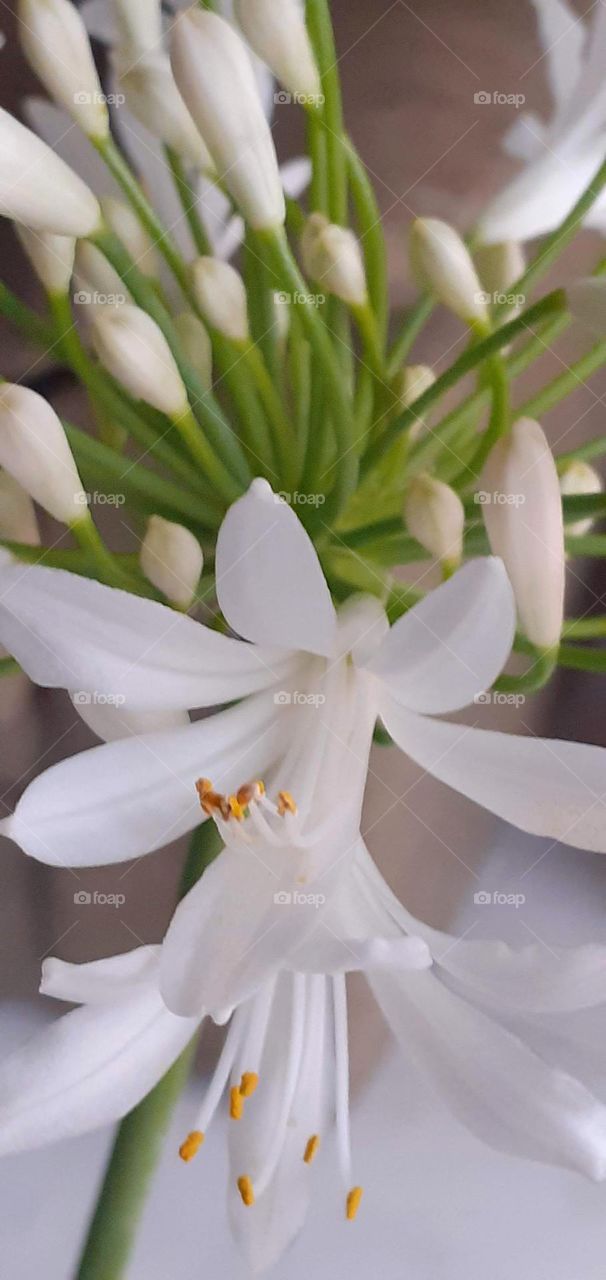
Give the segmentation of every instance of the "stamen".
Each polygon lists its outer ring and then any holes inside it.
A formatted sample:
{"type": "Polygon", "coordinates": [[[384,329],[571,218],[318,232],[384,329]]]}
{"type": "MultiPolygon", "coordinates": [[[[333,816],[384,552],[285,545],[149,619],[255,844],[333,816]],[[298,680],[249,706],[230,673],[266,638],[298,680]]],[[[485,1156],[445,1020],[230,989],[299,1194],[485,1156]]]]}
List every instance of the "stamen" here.
{"type": "Polygon", "coordinates": [[[363,1187],[357,1186],[351,1189],[347,1196],[346,1203],[346,1217],[348,1221],[353,1221],[356,1217],[359,1208],[363,1193],[363,1187]]]}
{"type": "Polygon", "coordinates": [[[228,798],[228,803],[231,815],[235,819],[241,822],[244,817],[244,807],[240,802],[237,795],[230,795],[228,798]]]}
{"type": "Polygon", "coordinates": [[[213,790],[211,782],[205,778],[201,778],[196,783],[196,788],[202,810],[209,816],[214,817],[218,813],[226,820],[230,815],[230,809],[229,804],[225,797],[213,790]]]}
{"type": "Polygon", "coordinates": [[[247,1072],[242,1073],[242,1075],[239,1090],[242,1097],[246,1099],[252,1096],[258,1086],[259,1080],[259,1075],[255,1072],[247,1072]]]}
{"type": "Polygon", "coordinates": [[[240,1120],[243,1114],[244,1102],[244,1096],[241,1092],[239,1086],[235,1085],[230,1088],[230,1101],[229,1108],[230,1118],[234,1120],[240,1120]]]}
{"type": "Polygon", "coordinates": [[[205,1134],[200,1130],[196,1130],[191,1132],[179,1148],[179,1155],[183,1161],[187,1163],[193,1159],[199,1150],[204,1141],[205,1134]]]}
{"type": "Polygon", "coordinates": [[[239,1177],[237,1180],[237,1186],[243,1202],[245,1206],[249,1207],[255,1204],[255,1200],[253,1186],[250,1177],[245,1175],[239,1177]]]}
{"type": "Polygon", "coordinates": [[[295,816],[297,813],[297,806],[290,792],[286,791],[280,791],[278,794],[278,803],[277,808],[279,816],[284,816],[288,811],[295,816]]]}
{"type": "Polygon", "coordinates": [[[308,1140],[305,1149],[303,1159],[306,1164],[311,1164],[317,1153],[319,1148],[320,1142],[319,1136],[314,1134],[308,1140]]]}

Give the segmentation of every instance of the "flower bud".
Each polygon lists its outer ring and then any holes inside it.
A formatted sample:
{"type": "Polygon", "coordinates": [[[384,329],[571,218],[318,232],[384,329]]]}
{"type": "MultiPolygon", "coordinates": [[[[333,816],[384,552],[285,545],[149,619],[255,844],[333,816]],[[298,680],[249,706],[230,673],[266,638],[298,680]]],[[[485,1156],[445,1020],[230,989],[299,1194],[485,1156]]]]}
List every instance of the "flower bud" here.
{"type": "Polygon", "coordinates": [[[7,112],[0,108],[0,214],[25,225],[33,230],[48,232],[64,236],[87,237],[100,228],[101,214],[98,202],[90,189],[44,142],[7,112]]]}
{"type": "Polygon", "coordinates": [[[187,408],[187,394],[178,369],[165,337],[153,319],[144,311],[129,304],[116,308],[103,307],[96,311],[92,323],[92,336],[93,344],[104,366],[132,397],[144,401],[171,417],[180,416],[187,408]]]}
{"type": "Polygon", "coordinates": [[[498,302],[497,294],[507,292],[524,273],[526,264],[523,247],[519,241],[509,240],[489,245],[483,245],[475,252],[475,259],[480,278],[486,289],[498,302]]]}
{"type": "Polygon", "coordinates": [[[118,30],[117,54],[123,61],[133,63],[143,56],[162,47],[162,21],[160,0],[113,0],[113,8],[118,30]]]}
{"type": "Polygon", "coordinates": [[[458,567],[463,555],[463,536],[465,517],[463,505],[457,494],[446,484],[428,475],[422,475],[412,481],[406,494],[404,505],[404,519],[411,534],[442,566],[445,571],[451,572],[458,567]]]}
{"type": "Polygon", "coordinates": [[[27,388],[14,384],[5,384],[0,387],[0,463],[33,499],[59,521],[66,524],[73,524],[88,514],[85,494],[63,426],[53,409],[41,395],[27,388]]]}
{"type": "Polygon", "coordinates": [[[309,217],[301,239],[301,250],[305,272],[311,279],[324,286],[328,292],[339,298],[351,307],[364,307],[368,300],[364,262],[359,242],[351,230],[331,223],[321,214],[315,213],[309,217]]]}
{"type": "Polygon", "coordinates": [[[116,197],[103,197],[100,202],[104,218],[110,228],[122,242],[139,270],[148,277],[157,278],[159,267],[159,259],[151,238],[132,207],[116,197]]]}
{"type": "Polygon", "coordinates": [[[140,552],[140,564],[145,577],[174,604],[185,611],[193,602],[203,566],[203,552],[196,538],[187,528],[156,515],[150,518],[140,552]]]}
{"type": "Polygon", "coordinates": [[[102,304],[119,305],[130,300],[130,294],[121,278],[97,246],[87,241],[78,241],[76,248],[74,273],[78,289],[73,300],[78,304],[104,305],[102,304]]]}
{"type": "Polygon", "coordinates": [[[92,139],[105,139],[109,132],[109,117],[106,102],[97,73],[86,28],[78,10],[71,0],[19,0],[18,11],[21,43],[27,60],[53,99],[68,112],[81,129],[92,139]]]}
{"type": "Polygon", "coordinates": [[[602,277],[591,277],[578,280],[568,287],[567,292],[568,306],[572,315],[589,330],[602,337],[606,332],[606,280],[602,277]]]}
{"type": "Polygon", "coordinates": [[[175,318],[174,323],[186,359],[196,371],[205,389],[210,391],[212,387],[212,348],[209,336],[204,326],[197,316],[190,312],[183,312],[175,318]]]}
{"type": "Polygon", "coordinates": [[[434,294],[439,301],[468,324],[485,323],[488,318],[486,299],[471,257],[461,237],[448,223],[432,218],[419,218],[413,222],[409,239],[409,249],[411,266],[420,286],[434,294]]]}
{"type": "Polygon", "coordinates": [[[297,98],[317,102],[321,97],[321,81],[305,22],[303,8],[298,0],[281,0],[277,6],[275,0],[235,0],[235,12],[237,20],[250,46],[262,61],[266,63],[277,79],[297,98]]]}
{"type": "Polygon", "coordinates": [[[212,176],[217,172],[208,150],[200,135],[175,83],[168,56],[157,51],[130,63],[119,77],[119,85],[124,93],[129,110],[146,128],[196,169],[212,176]]]}
{"type": "Polygon", "coordinates": [[[15,230],[19,240],[36,274],[48,294],[63,294],[68,291],[73,271],[76,243],[73,238],[32,230],[19,224],[15,224],[15,230]]]}
{"type": "Polygon", "coordinates": [[[285,202],[273,139],[262,105],[251,61],[245,46],[230,24],[211,11],[191,8],[180,15],[173,24],[171,57],[173,71],[178,88],[213,158],[217,170],[248,223],[256,230],[273,229],[282,225],[285,217],[285,202]]]}
{"type": "Polygon", "coordinates": [[[544,432],[536,421],[522,417],[513,426],[509,436],[498,441],[488,458],[477,497],[482,503],[484,520],[493,553],[503,559],[515,594],[520,626],[526,637],[539,649],[550,650],[559,644],[563,617],[565,574],[564,533],[560,489],[556,466],[544,432]]]}
{"type": "Polygon", "coordinates": [[[8,471],[0,469],[0,538],[35,546],[39,545],[40,537],[34,505],[30,496],[8,471]]]}
{"type": "MultiPolygon", "coordinates": [[[[407,410],[427,390],[436,382],[436,376],[431,367],[424,365],[402,367],[394,382],[394,390],[402,408],[407,410]]],[[[415,440],[424,428],[424,419],[417,417],[409,431],[409,440],[415,440]]]]}
{"type": "MultiPolygon", "coordinates": [[[[604,486],[602,478],[594,468],[582,460],[573,460],[560,475],[560,491],[562,495],[588,495],[602,493],[604,486]]],[[[595,522],[595,517],[587,517],[567,525],[567,532],[574,536],[581,536],[589,532],[595,522]]]]}
{"type": "Polygon", "coordinates": [[[235,343],[246,343],[249,339],[249,328],[246,290],[241,276],[231,265],[222,260],[206,256],[197,259],[193,266],[193,280],[196,299],[207,325],[235,343]]]}

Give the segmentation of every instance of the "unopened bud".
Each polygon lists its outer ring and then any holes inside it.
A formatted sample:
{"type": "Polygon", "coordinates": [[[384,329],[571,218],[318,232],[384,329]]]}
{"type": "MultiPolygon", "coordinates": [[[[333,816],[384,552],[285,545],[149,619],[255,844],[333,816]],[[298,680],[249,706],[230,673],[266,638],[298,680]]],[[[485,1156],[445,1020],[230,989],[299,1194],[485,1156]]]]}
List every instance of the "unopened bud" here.
{"type": "Polygon", "coordinates": [[[193,279],[195,295],[202,314],[209,327],[216,330],[225,337],[236,343],[246,343],[249,338],[249,327],[246,290],[241,276],[230,264],[220,259],[206,256],[197,259],[193,266],[193,279]]]}
{"type": "Polygon", "coordinates": [[[86,497],[63,426],[52,408],[42,396],[27,388],[14,384],[0,385],[0,464],[34,500],[60,522],[71,525],[88,515],[86,497]]]}
{"type": "Polygon", "coordinates": [[[15,224],[15,231],[27,256],[46,292],[50,294],[63,294],[68,291],[73,270],[76,243],[73,238],[32,230],[19,224],[15,224]]]}
{"type": "Polygon", "coordinates": [[[118,33],[117,51],[121,59],[134,63],[143,56],[160,48],[162,44],[162,20],[160,0],[113,0],[113,9],[117,23],[118,33]]]}
{"type": "MultiPolygon", "coordinates": [[[[406,409],[413,405],[418,398],[436,382],[436,376],[431,367],[424,365],[402,367],[394,382],[394,391],[402,408],[406,409]]],[[[409,440],[415,440],[424,428],[424,418],[417,416],[409,431],[409,440]]]]}
{"type": "Polygon", "coordinates": [[[212,386],[212,348],[209,336],[204,326],[197,316],[190,312],[184,312],[177,316],[174,321],[175,328],[179,337],[184,354],[188,362],[196,371],[205,389],[210,390],[212,386]]]}
{"type": "Polygon", "coordinates": [[[150,518],[140,553],[141,568],[146,578],[174,604],[180,609],[187,610],[193,602],[203,566],[203,552],[195,536],[185,527],[156,515],[150,518]]]}
{"type": "MultiPolygon", "coordinates": [[[[560,491],[563,496],[600,494],[604,487],[603,480],[597,471],[587,463],[581,460],[573,460],[560,475],[560,491]]],[[[595,517],[587,517],[567,525],[567,532],[574,536],[582,536],[590,531],[595,521],[595,517]]]]}
{"type": "Polygon", "coordinates": [[[275,229],[283,224],[285,216],[285,201],[272,134],[264,112],[250,57],[244,43],[227,21],[211,11],[191,7],[173,22],[171,56],[173,71],[178,88],[213,158],[217,170],[247,222],[256,230],[275,229]]]}
{"type": "Polygon", "coordinates": [[[109,117],[106,102],[97,73],[86,28],[78,10],[71,0],[19,0],[18,11],[21,43],[27,60],[54,100],[65,109],[84,132],[93,139],[107,138],[109,131],[109,117]]]}
{"type": "Polygon", "coordinates": [[[463,505],[458,495],[446,484],[427,474],[414,479],[409,486],[404,503],[404,518],[410,533],[442,566],[445,572],[453,572],[462,560],[465,516],[463,505]]]}
{"type": "Polygon", "coordinates": [[[301,239],[301,251],[305,270],[309,277],[351,307],[362,307],[366,305],[368,297],[364,262],[359,242],[351,230],[331,223],[322,214],[314,213],[309,217],[301,239]]]}
{"type": "Polygon", "coordinates": [[[122,242],[138,269],[148,277],[157,278],[159,267],[159,258],[151,238],[132,207],[116,197],[106,197],[101,200],[102,213],[108,225],[122,242]]]}
{"type": "Polygon", "coordinates": [[[321,84],[318,70],[305,22],[303,7],[298,0],[280,0],[279,5],[273,0],[235,0],[235,11],[237,20],[249,44],[261,60],[266,63],[277,79],[294,95],[306,103],[315,104],[321,99],[321,84]]]}
{"type": "Polygon", "coordinates": [[[532,419],[520,418],[513,426],[509,435],[497,442],[488,459],[481,482],[482,511],[492,551],[504,561],[514,592],[521,629],[530,642],[542,650],[552,650],[559,642],[563,616],[565,575],[564,535],[560,487],[555,463],[542,427],[532,419]]]}
{"type": "Polygon", "coordinates": [[[488,318],[486,298],[469,252],[459,234],[448,223],[432,218],[421,218],[412,223],[409,240],[410,263],[419,284],[433,294],[444,305],[468,324],[486,323],[488,318]]]}
{"type": "Polygon", "coordinates": [[[87,241],[77,241],[75,258],[75,279],[78,287],[75,297],[75,303],[82,305],[121,305],[130,299],[126,285],[102,252],[97,246],[87,241]]]}
{"type": "Polygon", "coordinates": [[[135,117],[153,134],[199,171],[214,175],[216,171],[209,152],[199,133],[174,80],[168,56],[159,50],[131,62],[119,77],[119,84],[126,97],[127,106],[135,117]]]}
{"type": "Polygon", "coordinates": [[[0,470],[0,538],[35,546],[40,544],[38,524],[32,498],[7,470],[0,470]]]}
{"type": "Polygon", "coordinates": [[[90,189],[49,146],[7,112],[0,108],[0,214],[35,230],[66,236],[85,237],[100,229],[101,213],[98,202],[90,189]]]}
{"type": "Polygon", "coordinates": [[[92,338],[94,346],[104,366],[134,398],[144,401],[171,417],[178,416],[187,409],[187,394],[174,358],[163,334],[153,319],[144,311],[129,304],[116,308],[101,308],[95,312],[92,325],[92,338]]]}

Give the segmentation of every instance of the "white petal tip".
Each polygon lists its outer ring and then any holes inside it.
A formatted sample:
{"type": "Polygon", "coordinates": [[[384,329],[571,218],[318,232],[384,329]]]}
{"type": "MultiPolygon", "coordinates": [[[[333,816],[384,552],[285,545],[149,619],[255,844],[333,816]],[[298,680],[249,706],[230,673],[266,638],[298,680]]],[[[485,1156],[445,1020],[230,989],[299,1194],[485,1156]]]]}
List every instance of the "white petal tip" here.
{"type": "Polygon", "coordinates": [[[260,500],[267,501],[275,501],[276,497],[268,481],[260,477],[256,477],[252,482],[249,489],[249,493],[260,500]]]}

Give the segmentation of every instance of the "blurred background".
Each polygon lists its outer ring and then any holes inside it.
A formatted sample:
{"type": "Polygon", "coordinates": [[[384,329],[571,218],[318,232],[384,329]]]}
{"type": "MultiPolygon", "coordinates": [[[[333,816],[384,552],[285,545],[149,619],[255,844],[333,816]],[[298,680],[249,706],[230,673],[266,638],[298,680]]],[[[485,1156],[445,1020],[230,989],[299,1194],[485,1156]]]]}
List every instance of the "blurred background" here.
{"type": "MultiPolygon", "coordinates": [[[[354,1123],[355,1161],[368,1194],[354,1233],[333,1220],[330,1163],[319,1174],[319,1194],[307,1232],[276,1271],[283,1278],[379,1275],[386,1280],[565,1280],[602,1280],[606,1192],[575,1177],[496,1155],[465,1134],[392,1047],[361,983],[352,1000],[352,1053],[357,1102],[354,1123]],[[399,1099],[385,1116],[385,1089],[399,1099]]],[[[394,314],[415,300],[405,252],[406,226],[416,214],[440,216],[467,230],[481,206],[515,170],[499,143],[516,116],[514,106],[474,103],[478,90],[526,95],[525,109],[545,115],[550,107],[545,62],[529,1],[469,0],[332,0],[348,127],[374,179],[388,241],[394,314]]],[[[395,890],[415,914],[456,933],[504,937],[514,944],[603,939],[606,872],[598,857],[520,837],[427,777],[396,752],[375,748],[364,819],[369,847],[395,890]],[[484,888],[525,895],[522,907],[477,906],[473,894],[484,888]]],[[[89,959],[160,939],[169,920],[183,858],[183,846],[173,846],[135,864],[84,872],[54,870],[35,864],[5,840],[0,918],[2,1025],[8,1047],[56,1010],[36,996],[41,958],[52,953],[69,960],[89,959]],[[75,892],[123,893],[123,907],[74,903],[75,892]]],[[[15,1280],[68,1280],[110,1138],[105,1133],[0,1164],[0,1188],[8,1208],[0,1232],[0,1273],[15,1280]]],[[[218,1187],[225,1168],[220,1126],[186,1178],[169,1148],[153,1194],[129,1280],[169,1280],[246,1274],[231,1245],[218,1187]]],[[[31,688],[20,676],[0,684],[0,813],[9,812],[31,778],[52,763],[95,742],[64,694],[31,688]]],[[[542,694],[518,707],[475,707],[467,721],[520,733],[543,733],[605,745],[606,689],[598,677],[565,673],[542,694]]],[[[42,390],[66,418],[85,423],[87,409],[64,369],[2,329],[2,374],[42,390]]],[[[559,450],[604,431],[604,372],[546,417],[544,427],[559,450]]],[[[1,105],[23,116],[23,97],[41,92],[19,54],[16,19],[5,5],[0,14],[5,43],[0,51],[1,105]]],[[[440,310],[414,350],[414,360],[442,368],[462,341],[459,325],[440,310]]],[[[38,291],[8,225],[0,225],[1,276],[28,303],[39,305],[38,291]]],[[[518,384],[519,402],[587,348],[587,336],[574,330],[518,384]]],[[[570,574],[568,612],[603,611],[606,583],[597,560],[570,574]]],[[[281,158],[299,155],[304,139],[297,108],[277,106],[274,131],[281,158]]],[[[558,268],[558,281],[591,266],[603,251],[599,237],[585,232],[558,268]]],[[[106,526],[115,547],[137,546],[124,513],[112,513],[106,526]]],[[[216,1050],[216,1035],[206,1037],[198,1071],[203,1075],[216,1050]]],[[[598,1046],[604,1030],[595,1018],[581,1033],[598,1046]]],[[[175,1131],[187,1130],[185,1099],[175,1131]]]]}

